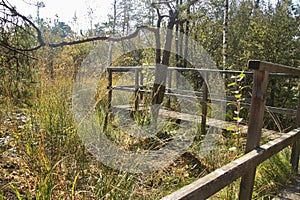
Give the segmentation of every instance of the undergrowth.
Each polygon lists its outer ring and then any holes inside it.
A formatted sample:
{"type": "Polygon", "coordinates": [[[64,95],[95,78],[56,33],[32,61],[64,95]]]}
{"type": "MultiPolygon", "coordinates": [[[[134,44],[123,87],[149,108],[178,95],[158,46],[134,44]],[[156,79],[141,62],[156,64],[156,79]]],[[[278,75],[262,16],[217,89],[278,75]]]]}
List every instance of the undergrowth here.
{"type": "MultiPolygon", "coordinates": [[[[217,149],[211,150],[207,156],[200,156],[201,139],[195,141],[189,149],[180,157],[167,167],[163,169],[143,174],[132,174],[115,170],[97,161],[86,149],[80,138],[77,134],[72,111],[72,93],[73,81],[71,76],[57,76],[53,79],[49,79],[46,75],[42,73],[39,84],[35,90],[35,98],[31,99],[31,107],[21,107],[15,106],[13,110],[1,104],[1,124],[0,131],[3,142],[0,147],[0,155],[1,159],[0,166],[0,199],[104,199],[158,199],[186,185],[241,156],[243,152],[242,148],[232,149],[236,142],[236,138],[232,138],[224,134],[215,138],[217,149]]],[[[258,166],[254,192],[254,199],[265,199],[275,194],[286,182],[291,173],[289,161],[290,151],[285,150],[258,166]]],[[[212,196],[212,199],[237,199],[239,180],[212,196]]],[[[155,141],[140,141],[133,144],[119,138],[119,143],[127,149],[135,149],[142,146],[146,143],[151,143],[155,141]]],[[[168,132],[177,131],[171,123],[163,132],[158,135],[158,142],[169,137],[168,132]]],[[[111,126],[111,139],[118,141],[119,132],[111,126]]],[[[144,120],[142,113],[135,120],[144,120]]]]}

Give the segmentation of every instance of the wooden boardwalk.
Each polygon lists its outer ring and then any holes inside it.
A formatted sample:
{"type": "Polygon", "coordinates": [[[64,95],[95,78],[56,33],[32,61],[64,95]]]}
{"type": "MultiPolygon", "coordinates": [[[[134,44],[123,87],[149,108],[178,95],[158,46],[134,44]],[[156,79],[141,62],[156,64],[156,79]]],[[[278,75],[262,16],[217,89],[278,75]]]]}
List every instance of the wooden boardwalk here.
{"type": "Polygon", "coordinates": [[[297,174],[295,177],[290,180],[286,188],[280,192],[278,196],[272,199],[275,200],[300,200],[300,174],[297,174]]]}
{"type": "MultiPolygon", "coordinates": [[[[190,114],[186,113],[182,113],[165,109],[166,108],[162,108],[158,111],[160,115],[166,118],[179,119],[183,121],[187,121],[191,122],[200,123],[201,121],[201,116],[199,115],[190,114]]],[[[206,117],[206,126],[219,128],[224,130],[231,126],[235,126],[235,123],[233,122],[216,119],[208,117],[206,117]]],[[[277,138],[283,135],[285,133],[281,133],[273,130],[265,129],[263,127],[262,132],[263,136],[267,138],[272,140],[277,138]]],[[[134,105],[120,105],[116,106],[113,106],[113,109],[124,110],[128,111],[129,112],[134,110],[134,105]]],[[[246,125],[240,124],[239,127],[242,134],[246,134],[248,130],[248,126],[246,125]]],[[[144,105],[139,105],[140,110],[145,109],[144,105]]],[[[146,109],[150,110],[150,106],[146,109]]]]}
{"type": "MultiPolygon", "coordinates": [[[[266,109],[272,112],[277,113],[287,112],[281,109],[270,110],[272,109],[266,106],[266,101],[268,84],[271,73],[300,76],[300,69],[258,60],[250,60],[248,63],[248,68],[254,71],[252,77],[253,81],[251,101],[250,105],[248,126],[244,125],[240,126],[241,132],[247,134],[245,153],[244,155],[209,174],[195,181],[164,197],[165,200],[181,200],[185,199],[189,200],[193,199],[197,200],[206,199],[231,183],[241,177],[241,181],[239,191],[239,199],[244,200],[250,200],[253,192],[255,179],[256,169],[258,165],[283,149],[292,146],[291,161],[293,171],[297,174],[298,168],[300,149],[300,94],[298,100],[298,104],[296,113],[293,109],[291,114],[296,114],[296,123],[298,128],[292,130],[287,133],[278,133],[274,131],[267,130],[262,128],[264,124],[264,114],[266,109]],[[268,138],[277,138],[260,146],[262,134],[268,138]]],[[[220,120],[207,117],[207,102],[209,102],[207,84],[204,84],[203,97],[199,99],[203,104],[202,113],[199,115],[170,111],[166,109],[160,109],[159,116],[170,118],[176,118],[181,120],[190,121],[201,123],[201,134],[205,134],[206,126],[213,126],[225,129],[235,124],[232,122],[227,122],[220,120]]],[[[286,191],[295,191],[288,196],[291,193],[282,193],[282,199],[299,199],[299,197],[294,195],[299,195],[299,175],[292,181],[295,186],[288,187],[286,191]]],[[[111,108],[112,96],[112,91],[117,88],[112,86],[112,72],[120,72],[121,68],[110,68],[108,71],[108,102],[109,108],[111,108]]],[[[139,71],[135,67],[135,80],[134,91],[137,96],[142,88],[143,90],[143,78],[139,79],[139,71]]],[[[178,71],[186,70],[196,72],[204,72],[205,69],[174,69],[178,71]]],[[[138,110],[139,98],[136,98],[134,105],[134,110],[138,110]]],[[[169,82],[167,85],[171,89],[171,82],[172,78],[168,78],[169,82]]],[[[214,73],[210,70],[204,73],[214,73]]],[[[226,102],[231,99],[226,98],[226,102]]],[[[172,69],[169,69],[170,74],[172,69]]],[[[119,88],[123,90],[126,88],[119,88]]],[[[146,107],[143,109],[150,109],[146,107]]]]}
{"type": "MultiPolygon", "coordinates": [[[[290,180],[286,188],[279,193],[278,196],[274,197],[273,200],[300,200],[300,174],[297,174],[295,177],[290,180]]],[[[199,115],[195,115],[186,113],[182,113],[161,108],[159,112],[160,115],[166,118],[174,118],[179,119],[185,121],[200,123],[201,121],[201,116],[199,115]]],[[[225,121],[217,119],[215,119],[207,117],[206,120],[206,125],[210,127],[214,127],[222,129],[226,129],[228,127],[235,125],[234,122],[225,121]]],[[[273,140],[283,135],[285,133],[280,133],[273,130],[263,129],[262,130],[262,134],[269,139],[273,140]]],[[[129,112],[133,110],[135,106],[125,105],[121,105],[112,107],[118,110],[125,110],[129,112]]],[[[240,125],[241,133],[247,133],[248,129],[248,125],[240,125]]],[[[139,106],[140,110],[144,109],[146,108],[141,105],[139,106]]],[[[147,109],[150,110],[150,108],[147,109]]]]}

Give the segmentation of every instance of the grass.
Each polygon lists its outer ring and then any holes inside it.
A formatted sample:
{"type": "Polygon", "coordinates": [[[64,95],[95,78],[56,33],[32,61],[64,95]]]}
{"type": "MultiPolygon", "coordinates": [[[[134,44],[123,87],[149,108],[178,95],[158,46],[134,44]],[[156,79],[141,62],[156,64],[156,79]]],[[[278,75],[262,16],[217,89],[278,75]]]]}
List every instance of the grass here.
{"type": "MultiPolygon", "coordinates": [[[[286,148],[277,154],[273,156],[269,159],[260,164],[257,168],[254,189],[252,199],[271,199],[277,195],[285,186],[288,182],[289,178],[293,176],[292,168],[289,161],[291,150],[290,148],[286,148]]],[[[222,199],[231,200],[238,199],[238,197],[240,178],[234,182],[220,191],[209,199],[222,199]]]]}
{"type": "MultiPolygon", "coordinates": [[[[158,199],[205,175],[242,155],[243,149],[241,144],[238,149],[228,150],[236,144],[236,137],[228,135],[222,136],[216,139],[218,148],[210,152],[208,156],[199,156],[201,140],[195,141],[189,149],[180,157],[168,166],[160,170],[142,174],[132,174],[115,170],[97,161],[86,149],[80,138],[77,134],[72,111],[72,76],[57,76],[53,79],[48,79],[46,75],[42,74],[40,83],[35,92],[35,98],[31,98],[31,107],[20,108],[2,105],[0,120],[1,124],[0,130],[1,138],[10,137],[0,148],[1,157],[0,166],[0,199],[99,199],[158,199]]],[[[266,199],[276,193],[286,182],[291,173],[291,167],[288,160],[290,153],[289,148],[262,164],[258,167],[254,195],[254,199],[266,199]]],[[[154,148],[153,144],[159,143],[164,139],[168,139],[170,133],[175,131],[174,122],[170,122],[157,136],[156,140],[138,140],[127,135],[114,127],[113,120],[107,127],[111,132],[110,138],[125,149],[135,150],[146,146],[149,149],[154,148]]],[[[212,199],[237,199],[238,180],[212,197],[212,199]]],[[[146,116],[142,113],[134,118],[139,123],[143,124],[146,116]]]]}

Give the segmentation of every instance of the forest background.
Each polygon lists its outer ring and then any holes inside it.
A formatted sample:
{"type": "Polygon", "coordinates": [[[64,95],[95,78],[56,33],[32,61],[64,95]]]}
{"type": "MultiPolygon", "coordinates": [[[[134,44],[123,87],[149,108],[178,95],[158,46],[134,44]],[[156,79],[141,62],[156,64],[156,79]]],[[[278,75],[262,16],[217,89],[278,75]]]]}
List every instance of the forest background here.
{"type": "MultiPolygon", "coordinates": [[[[233,140],[228,140],[222,156],[216,152],[211,158],[199,159],[191,153],[187,155],[167,169],[142,176],[116,171],[95,161],[87,152],[77,135],[71,108],[72,84],[82,63],[98,44],[111,37],[120,38],[129,35],[139,27],[156,27],[166,28],[172,19],[176,20],[173,27],[174,32],[182,33],[199,42],[212,58],[218,68],[226,70],[245,70],[249,59],[263,60],[295,67],[300,67],[300,3],[288,0],[278,0],[275,4],[267,1],[231,0],[212,0],[202,1],[182,0],[170,1],[132,0],[114,0],[107,22],[95,23],[92,6],[87,14],[89,25],[86,29],[75,28],[78,20],[75,14],[71,23],[62,22],[58,16],[52,23],[38,15],[25,16],[6,0],[0,0],[1,24],[0,43],[0,109],[0,128],[1,144],[0,148],[1,158],[0,199],[12,198],[63,199],[67,198],[80,199],[130,199],[157,199],[173,191],[231,160],[239,156],[242,151],[225,153],[228,149],[237,146],[232,135],[233,140]],[[212,162],[217,159],[225,161],[220,163],[212,162]]],[[[265,195],[273,196],[291,172],[287,172],[287,162],[280,157],[277,161],[262,166],[263,177],[258,183],[254,197],[262,199],[265,195]],[[267,169],[282,171],[280,178],[267,174],[267,169]]],[[[297,82],[290,80],[284,81],[272,81],[274,98],[268,98],[268,105],[292,108],[296,105],[297,93],[297,82]]],[[[290,124],[285,115],[270,119],[275,125],[266,124],[282,130],[289,129],[290,124]]],[[[236,187],[233,184],[215,197],[234,200],[236,187]]],[[[115,64],[125,65],[140,65],[140,61],[129,55],[122,60],[115,61],[115,64]]],[[[184,62],[172,59],[170,65],[184,67],[184,62]]]]}

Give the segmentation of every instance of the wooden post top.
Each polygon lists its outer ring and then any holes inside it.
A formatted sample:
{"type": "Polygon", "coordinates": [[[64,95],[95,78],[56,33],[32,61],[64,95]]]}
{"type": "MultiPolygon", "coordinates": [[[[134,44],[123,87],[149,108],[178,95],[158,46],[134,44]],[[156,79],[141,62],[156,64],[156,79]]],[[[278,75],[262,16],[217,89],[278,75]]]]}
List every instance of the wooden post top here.
{"type": "Polygon", "coordinates": [[[278,64],[276,64],[269,62],[257,60],[249,60],[248,64],[248,68],[250,69],[262,71],[266,71],[270,72],[287,74],[300,75],[300,68],[296,68],[284,65],[278,64]]]}

